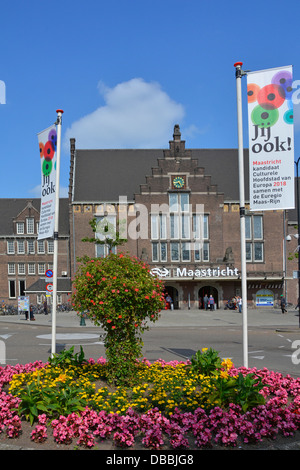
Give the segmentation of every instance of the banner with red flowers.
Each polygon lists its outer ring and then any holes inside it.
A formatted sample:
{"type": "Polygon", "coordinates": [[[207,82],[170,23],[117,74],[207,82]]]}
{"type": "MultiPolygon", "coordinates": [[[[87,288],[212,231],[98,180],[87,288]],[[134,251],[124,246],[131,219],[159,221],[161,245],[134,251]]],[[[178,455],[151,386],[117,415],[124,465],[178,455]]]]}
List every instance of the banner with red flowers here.
{"type": "Polygon", "coordinates": [[[294,192],[294,142],[293,119],[293,83],[292,66],[283,67],[247,73],[248,122],[249,132],[249,175],[250,197],[250,210],[255,211],[267,210],[290,209],[295,207],[294,192]]]}
{"type": "Polygon", "coordinates": [[[53,237],[54,233],[55,208],[56,174],[56,151],[57,141],[56,126],[54,125],[38,134],[41,166],[41,199],[40,220],[39,225],[38,240],[53,237]]]}

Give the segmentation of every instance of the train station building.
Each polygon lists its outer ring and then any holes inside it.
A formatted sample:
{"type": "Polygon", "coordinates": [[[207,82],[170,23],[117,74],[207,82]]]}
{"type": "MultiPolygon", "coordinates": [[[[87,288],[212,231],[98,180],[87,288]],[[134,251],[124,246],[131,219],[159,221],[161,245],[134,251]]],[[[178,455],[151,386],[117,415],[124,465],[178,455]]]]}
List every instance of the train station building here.
{"type": "MultiPolygon", "coordinates": [[[[175,125],[172,138],[166,149],[99,149],[91,150],[77,149],[75,139],[70,139],[70,178],[69,189],[70,263],[72,276],[76,270],[78,257],[85,255],[101,257],[108,255],[110,247],[109,239],[117,232],[128,241],[113,249],[117,252],[125,251],[146,261],[150,266],[151,271],[162,279],[176,309],[202,308],[205,294],[214,296],[216,308],[223,308],[228,299],[241,295],[241,270],[239,186],[238,173],[238,149],[187,149],[179,125],[175,125]],[[82,238],[94,236],[89,223],[94,217],[97,223],[97,236],[104,244],[83,243],[82,238]]],[[[291,303],[297,304],[297,282],[293,277],[293,271],[298,268],[295,253],[298,242],[295,237],[296,211],[279,210],[250,212],[248,203],[246,205],[247,299],[249,306],[274,306],[283,293],[291,303]]],[[[246,202],[248,199],[248,151],[244,150],[246,202]]]]}

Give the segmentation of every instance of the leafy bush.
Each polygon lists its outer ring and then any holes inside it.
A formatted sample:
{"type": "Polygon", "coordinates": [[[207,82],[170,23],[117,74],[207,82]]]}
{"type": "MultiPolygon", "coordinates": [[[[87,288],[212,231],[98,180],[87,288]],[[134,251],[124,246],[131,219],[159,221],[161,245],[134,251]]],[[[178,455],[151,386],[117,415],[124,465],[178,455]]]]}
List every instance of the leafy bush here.
{"type": "Polygon", "coordinates": [[[136,360],[141,357],[142,345],[141,334],[148,328],[147,321],[155,322],[158,318],[160,310],[165,306],[162,282],[150,274],[150,269],[145,263],[137,258],[122,254],[116,255],[111,253],[108,257],[101,259],[84,258],[80,267],[77,272],[73,285],[75,290],[73,298],[73,307],[79,311],[87,311],[90,319],[97,325],[101,325],[106,333],[104,342],[108,364],[109,381],[119,384],[133,382],[136,374],[136,360]]]}
{"type": "Polygon", "coordinates": [[[18,410],[19,415],[22,416],[32,424],[36,420],[40,414],[45,413],[52,418],[78,411],[83,410],[85,405],[85,400],[84,400],[78,396],[78,390],[74,387],[64,384],[58,385],[54,388],[50,386],[44,387],[40,382],[39,375],[36,381],[26,386],[19,392],[18,396],[21,400],[18,410]]]}
{"type": "Polygon", "coordinates": [[[60,352],[54,355],[48,359],[49,363],[54,367],[57,366],[66,367],[70,365],[76,365],[74,366],[80,365],[86,361],[85,358],[84,352],[82,346],[80,346],[80,352],[74,354],[74,346],[73,346],[68,350],[63,350],[60,352]]]}
{"type": "Polygon", "coordinates": [[[191,359],[191,367],[193,371],[207,375],[216,374],[221,367],[222,361],[218,354],[218,352],[211,348],[204,348],[200,351],[199,349],[196,353],[191,359]]]}

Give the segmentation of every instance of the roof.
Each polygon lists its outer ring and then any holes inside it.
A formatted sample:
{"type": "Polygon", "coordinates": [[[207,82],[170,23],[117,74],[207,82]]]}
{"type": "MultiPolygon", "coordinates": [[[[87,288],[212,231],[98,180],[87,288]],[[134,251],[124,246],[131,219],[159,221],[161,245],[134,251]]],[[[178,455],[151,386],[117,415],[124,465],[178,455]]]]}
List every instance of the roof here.
{"type": "MultiPolygon", "coordinates": [[[[134,195],[140,192],[140,185],[146,183],[146,176],[152,175],[152,168],[158,167],[158,159],[164,159],[164,149],[99,149],[91,150],[75,149],[73,192],[72,202],[76,203],[83,202],[117,202],[120,196],[126,196],[129,201],[134,201],[134,195]]],[[[211,183],[217,185],[218,192],[224,193],[225,200],[239,201],[238,149],[190,149],[192,158],[198,159],[199,167],[205,168],[205,174],[211,176],[211,183]]],[[[245,198],[248,199],[249,173],[248,168],[249,154],[247,149],[244,150],[245,198]]]]}
{"type": "MultiPolygon", "coordinates": [[[[13,221],[27,206],[30,202],[32,206],[39,214],[40,210],[40,198],[30,199],[20,198],[16,199],[10,198],[4,198],[0,200],[0,214],[1,218],[0,229],[0,236],[8,236],[13,235],[13,221]]],[[[69,207],[69,202],[67,198],[60,198],[59,221],[59,236],[69,236],[69,213],[68,215],[69,207]]]]}
{"type": "MultiPolygon", "coordinates": [[[[46,291],[46,285],[49,280],[49,278],[46,282],[45,280],[46,279],[42,278],[38,280],[25,290],[26,293],[45,293],[46,291]]],[[[71,284],[71,279],[66,277],[62,277],[64,278],[57,278],[57,293],[71,293],[72,289],[71,284]]]]}

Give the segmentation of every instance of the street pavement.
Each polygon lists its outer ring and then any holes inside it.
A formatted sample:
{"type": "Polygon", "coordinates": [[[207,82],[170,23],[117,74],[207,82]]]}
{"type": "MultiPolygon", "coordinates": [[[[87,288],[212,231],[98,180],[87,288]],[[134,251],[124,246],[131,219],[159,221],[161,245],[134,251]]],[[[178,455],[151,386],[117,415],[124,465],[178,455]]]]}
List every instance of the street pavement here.
{"type": "MultiPolygon", "coordinates": [[[[157,322],[151,324],[151,328],[175,327],[174,328],[199,326],[203,327],[218,326],[241,326],[245,324],[249,327],[269,327],[286,331],[300,332],[299,319],[299,311],[292,308],[288,309],[288,313],[282,314],[280,308],[267,307],[263,308],[248,308],[246,318],[244,320],[244,314],[236,311],[220,309],[209,311],[196,309],[186,310],[165,310],[161,312],[161,316],[157,322]]],[[[0,323],[15,323],[27,325],[33,324],[52,327],[52,315],[36,314],[34,322],[24,320],[26,315],[22,313],[19,315],[0,315],[0,323]]],[[[88,317],[84,321],[84,326],[76,312],[72,311],[68,312],[57,312],[56,317],[56,327],[94,327],[93,323],[88,317]]]]}

